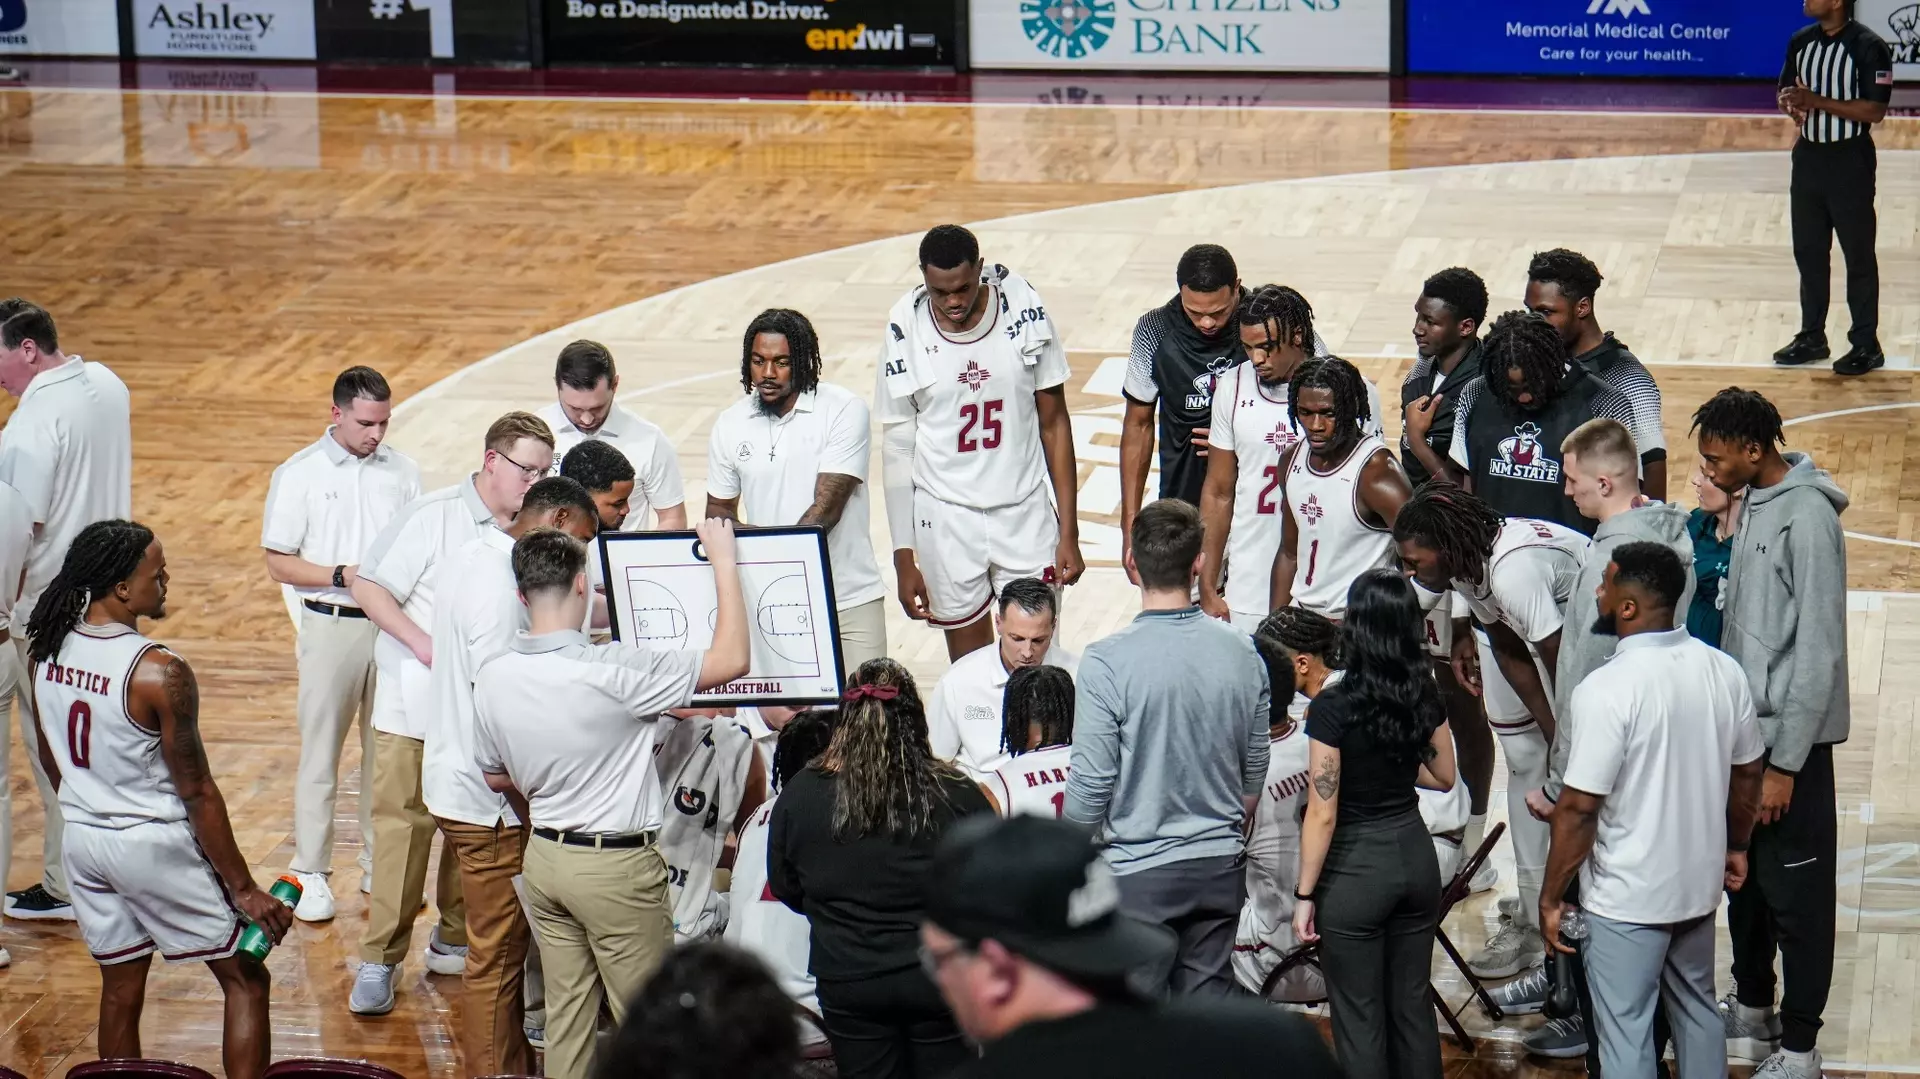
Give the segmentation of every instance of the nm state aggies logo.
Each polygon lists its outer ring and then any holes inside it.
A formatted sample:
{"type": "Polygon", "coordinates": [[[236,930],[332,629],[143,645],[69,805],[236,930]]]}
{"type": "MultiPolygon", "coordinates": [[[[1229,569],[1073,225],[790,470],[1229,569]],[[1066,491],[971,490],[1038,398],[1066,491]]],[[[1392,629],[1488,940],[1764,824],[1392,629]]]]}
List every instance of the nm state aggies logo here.
{"type": "Polygon", "coordinates": [[[969,360],[965,370],[957,376],[957,381],[966,385],[974,391],[979,391],[990,377],[990,373],[987,369],[980,367],[976,361],[969,360]]]}
{"type": "Polygon", "coordinates": [[[1229,372],[1237,362],[1232,355],[1214,357],[1207,362],[1207,369],[1191,381],[1195,392],[1186,396],[1185,405],[1188,411],[1209,410],[1211,406],[1213,392],[1219,378],[1229,372]]]}
{"type": "Polygon", "coordinates": [[[1488,462],[1489,475],[1545,483],[1559,484],[1561,480],[1559,463],[1548,457],[1539,439],[1540,429],[1534,424],[1529,422],[1514,428],[1514,436],[1502,440],[1497,446],[1498,458],[1488,462]]]}
{"type": "Polygon", "coordinates": [[[1281,421],[1275,425],[1274,429],[1264,436],[1264,441],[1275,449],[1277,453],[1284,455],[1292,446],[1296,442],[1298,437],[1289,421],[1281,421]]]}
{"type": "Polygon", "coordinates": [[[676,790],[672,799],[675,809],[690,816],[700,814],[707,808],[708,798],[705,792],[682,784],[676,790]]]}
{"type": "Polygon", "coordinates": [[[1105,45],[1114,31],[1116,0],[1023,0],[1020,6],[1023,30],[1039,51],[1051,57],[1073,59],[1085,58],[1105,45]]]}
{"type": "Polygon", "coordinates": [[[26,0],[0,0],[0,33],[10,33],[21,29],[25,26],[27,19],[26,0]]]}
{"type": "Polygon", "coordinates": [[[1317,495],[1310,494],[1307,500],[1299,505],[1299,512],[1310,524],[1317,525],[1324,515],[1324,507],[1318,503],[1317,495]]]}

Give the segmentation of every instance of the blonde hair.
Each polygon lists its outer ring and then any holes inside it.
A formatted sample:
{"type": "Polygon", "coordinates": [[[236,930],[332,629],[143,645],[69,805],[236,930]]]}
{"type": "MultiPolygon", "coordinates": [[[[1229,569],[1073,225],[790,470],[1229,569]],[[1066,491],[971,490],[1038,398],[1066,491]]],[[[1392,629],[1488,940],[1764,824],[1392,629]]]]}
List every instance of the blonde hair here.
{"type": "Polygon", "coordinates": [[[1616,479],[1637,482],[1639,461],[1637,449],[1631,434],[1623,424],[1610,418],[1595,418],[1581,425],[1564,438],[1560,448],[1563,455],[1578,456],[1587,469],[1616,479]]]}
{"type": "Polygon", "coordinates": [[[543,443],[551,450],[556,443],[550,427],[541,419],[533,414],[522,411],[512,411],[501,416],[489,427],[485,437],[484,449],[504,454],[520,439],[530,438],[543,443]]]}

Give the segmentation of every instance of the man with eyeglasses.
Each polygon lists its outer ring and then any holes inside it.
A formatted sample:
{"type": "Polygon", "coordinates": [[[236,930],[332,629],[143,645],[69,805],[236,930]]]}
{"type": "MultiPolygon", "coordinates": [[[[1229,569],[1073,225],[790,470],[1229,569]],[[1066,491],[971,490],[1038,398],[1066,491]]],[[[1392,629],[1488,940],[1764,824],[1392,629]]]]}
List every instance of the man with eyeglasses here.
{"type": "MultiPolygon", "coordinates": [[[[368,923],[349,1007],[357,1015],[383,1015],[393,1008],[395,983],[421,901],[435,823],[424,802],[421,784],[433,643],[427,627],[432,625],[437,570],[441,561],[493,527],[510,527],[528,490],[551,466],[554,438],[546,423],[530,413],[515,411],[498,418],[487,431],[481,467],[459,483],[428,493],[409,504],[380,532],[360,562],[351,595],[380,631],[374,647],[377,676],[373,707],[374,757],[369,768],[373,829],[373,869],[368,923]]],[[[425,952],[426,967],[435,974],[458,975],[465,970],[466,934],[457,860],[443,853],[435,892],[441,915],[425,952]]]]}

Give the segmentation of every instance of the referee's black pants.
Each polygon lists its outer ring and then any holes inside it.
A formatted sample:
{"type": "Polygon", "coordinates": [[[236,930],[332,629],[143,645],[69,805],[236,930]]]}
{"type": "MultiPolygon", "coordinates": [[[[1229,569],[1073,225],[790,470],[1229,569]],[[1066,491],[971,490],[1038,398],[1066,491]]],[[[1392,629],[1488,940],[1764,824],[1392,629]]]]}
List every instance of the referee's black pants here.
{"type": "Polygon", "coordinates": [[[1846,290],[1851,319],[1849,342],[1858,349],[1879,351],[1877,336],[1879,281],[1875,243],[1876,150],[1869,134],[1836,143],[1815,143],[1801,137],[1793,147],[1790,194],[1791,238],[1800,280],[1801,333],[1824,336],[1830,298],[1830,262],[1833,237],[1837,235],[1847,271],[1846,290]]]}

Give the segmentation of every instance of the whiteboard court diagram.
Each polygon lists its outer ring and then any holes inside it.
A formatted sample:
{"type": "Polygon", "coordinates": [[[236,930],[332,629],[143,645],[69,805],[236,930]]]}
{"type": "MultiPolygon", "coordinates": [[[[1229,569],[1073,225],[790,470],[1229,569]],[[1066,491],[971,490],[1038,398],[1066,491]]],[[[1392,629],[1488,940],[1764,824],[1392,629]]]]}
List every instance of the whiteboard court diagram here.
{"type": "MultiPolygon", "coordinates": [[[[738,559],[752,654],[748,673],[741,679],[695,698],[699,705],[837,702],[843,683],[831,573],[823,531],[814,527],[743,529],[737,533],[738,559]]],[[[671,650],[709,648],[718,614],[713,569],[693,531],[601,534],[600,547],[614,638],[637,646],[671,650]]]]}

